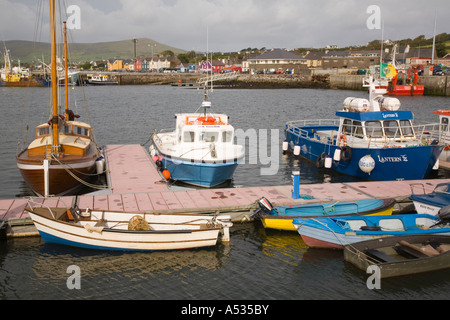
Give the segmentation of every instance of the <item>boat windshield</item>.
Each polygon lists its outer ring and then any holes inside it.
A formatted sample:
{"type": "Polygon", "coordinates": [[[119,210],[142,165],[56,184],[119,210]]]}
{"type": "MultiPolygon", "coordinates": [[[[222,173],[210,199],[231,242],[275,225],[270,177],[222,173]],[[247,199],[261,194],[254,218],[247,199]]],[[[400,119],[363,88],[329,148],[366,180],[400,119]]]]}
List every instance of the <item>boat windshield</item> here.
{"type": "Polygon", "coordinates": [[[37,130],[36,135],[37,137],[45,135],[49,135],[50,133],[50,126],[46,126],[44,127],[38,127],[37,130]]]}
{"type": "Polygon", "coordinates": [[[200,141],[203,142],[217,142],[219,141],[218,136],[219,138],[219,133],[215,131],[204,131],[200,133],[200,141]]]}
{"type": "Polygon", "coordinates": [[[77,135],[87,136],[88,138],[89,134],[89,129],[87,128],[77,126],[73,126],[73,133],[77,135]]]}
{"type": "Polygon", "coordinates": [[[446,132],[448,129],[449,119],[445,117],[442,117],[441,122],[441,131],[446,132]]]}
{"type": "Polygon", "coordinates": [[[386,120],[382,121],[378,120],[368,121],[363,122],[363,125],[360,121],[345,119],[343,123],[342,130],[343,133],[354,137],[363,138],[363,126],[365,129],[365,133],[368,138],[380,138],[385,137],[389,138],[402,137],[414,137],[414,131],[410,120],[386,120]]]}
{"type": "Polygon", "coordinates": [[[386,137],[391,137],[400,136],[399,131],[400,130],[398,125],[397,121],[393,120],[387,120],[389,121],[384,121],[384,129],[386,137]]]}
{"type": "Polygon", "coordinates": [[[366,132],[368,137],[376,138],[380,138],[383,137],[383,132],[382,125],[380,121],[366,121],[365,126],[366,124],[366,132]]]}
{"type": "Polygon", "coordinates": [[[193,131],[185,131],[183,135],[183,142],[194,142],[195,136],[195,132],[193,131]]]}
{"type": "Polygon", "coordinates": [[[228,130],[227,131],[223,131],[222,134],[222,141],[225,142],[231,142],[233,137],[233,132],[228,130]]]}
{"type": "Polygon", "coordinates": [[[400,120],[400,125],[402,133],[404,137],[412,137],[414,136],[414,132],[410,121],[408,120],[400,120]]]}

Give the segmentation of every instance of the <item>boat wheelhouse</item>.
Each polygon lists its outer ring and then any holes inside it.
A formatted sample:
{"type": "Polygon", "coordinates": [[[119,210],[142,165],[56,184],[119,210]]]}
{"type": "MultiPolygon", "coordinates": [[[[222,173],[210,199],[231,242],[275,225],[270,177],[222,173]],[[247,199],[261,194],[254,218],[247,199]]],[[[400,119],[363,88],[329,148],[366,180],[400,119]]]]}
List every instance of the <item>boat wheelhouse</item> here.
{"type": "Polygon", "coordinates": [[[414,117],[411,111],[400,110],[400,101],[396,98],[384,97],[385,89],[376,89],[373,77],[369,79],[370,95],[369,100],[360,98],[347,98],[344,102],[344,109],[336,112],[337,120],[307,120],[290,122],[286,124],[285,133],[286,139],[283,145],[283,151],[292,150],[294,155],[303,157],[316,163],[319,168],[326,167],[348,175],[371,180],[413,180],[426,178],[434,167],[444,146],[439,139],[434,138],[430,133],[438,129],[438,124],[417,125],[413,123],[414,117]]]}
{"type": "Polygon", "coordinates": [[[439,158],[441,160],[446,161],[450,161],[450,109],[440,109],[432,113],[439,115],[439,130],[433,132],[434,137],[438,138],[445,146],[439,158]]]}

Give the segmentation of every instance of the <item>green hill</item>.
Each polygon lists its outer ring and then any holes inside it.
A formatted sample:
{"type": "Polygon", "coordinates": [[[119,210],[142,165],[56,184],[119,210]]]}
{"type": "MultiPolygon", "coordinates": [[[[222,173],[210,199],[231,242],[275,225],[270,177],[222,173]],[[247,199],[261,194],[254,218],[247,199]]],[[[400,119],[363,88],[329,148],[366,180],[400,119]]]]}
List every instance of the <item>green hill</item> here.
{"type": "MultiPolygon", "coordinates": [[[[83,63],[89,61],[94,61],[119,58],[124,59],[130,59],[134,57],[134,41],[132,39],[120,41],[93,43],[69,43],[69,61],[83,63]]],[[[2,45],[0,50],[3,54],[5,47],[10,51],[10,57],[13,61],[15,66],[20,59],[21,63],[37,62],[44,58],[44,61],[50,62],[50,44],[39,42],[15,40],[3,41],[4,45],[2,45]]],[[[136,52],[137,56],[151,56],[153,47],[153,54],[157,54],[169,50],[177,54],[184,53],[187,51],[163,44],[147,38],[138,38],[136,45],[136,52]]],[[[62,45],[60,51],[63,52],[62,45]]]]}

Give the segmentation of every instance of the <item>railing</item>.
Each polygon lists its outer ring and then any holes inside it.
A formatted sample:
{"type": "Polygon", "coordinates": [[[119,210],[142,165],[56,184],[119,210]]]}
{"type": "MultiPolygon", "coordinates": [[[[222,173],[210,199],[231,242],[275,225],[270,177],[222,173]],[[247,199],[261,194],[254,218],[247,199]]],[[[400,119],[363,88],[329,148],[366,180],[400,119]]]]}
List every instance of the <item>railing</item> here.
{"type": "MultiPolygon", "coordinates": [[[[440,123],[428,123],[411,126],[402,126],[394,128],[386,128],[376,127],[370,128],[352,124],[346,124],[344,133],[348,143],[353,146],[362,147],[373,148],[428,145],[434,143],[447,144],[446,140],[450,140],[450,136],[445,132],[440,131],[440,123]]],[[[337,145],[338,141],[337,139],[338,130],[332,130],[339,125],[339,120],[321,119],[316,120],[307,120],[291,121],[286,124],[286,129],[300,137],[320,141],[325,144],[337,145]],[[322,128],[313,128],[317,126],[322,128]]]]}

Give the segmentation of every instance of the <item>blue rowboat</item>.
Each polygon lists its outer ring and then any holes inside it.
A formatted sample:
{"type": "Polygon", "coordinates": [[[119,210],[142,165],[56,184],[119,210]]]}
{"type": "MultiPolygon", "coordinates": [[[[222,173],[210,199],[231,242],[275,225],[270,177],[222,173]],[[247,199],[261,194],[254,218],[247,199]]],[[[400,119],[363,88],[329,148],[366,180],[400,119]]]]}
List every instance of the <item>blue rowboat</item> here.
{"type": "Polygon", "coordinates": [[[265,228],[269,228],[281,230],[297,231],[293,224],[293,219],[302,217],[305,218],[311,218],[325,216],[331,216],[335,217],[340,216],[369,215],[391,215],[395,204],[395,199],[365,199],[353,201],[341,202],[337,201],[333,202],[303,204],[283,206],[277,206],[273,207],[267,199],[263,198],[258,200],[259,208],[255,212],[255,216],[261,220],[265,228]]]}
{"type": "Polygon", "coordinates": [[[309,219],[301,218],[294,219],[293,223],[304,241],[309,246],[315,248],[325,248],[342,249],[346,245],[362,241],[378,238],[397,235],[429,234],[430,235],[450,235],[450,229],[447,220],[444,221],[435,216],[424,214],[404,214],[402,215],[378,216],[325,217],[313,218],[309,219]]]}
{"type": "Polygon", "coordinates": [[[344,174],[368,180],[386,181],[391,180],[419,180],[428,177],[435,166],[444,147],[444,143],[433,137],[431,132],[435,132],[440,124],[413,125],[414,118],[411,111],[400,110],[400,101],[395,98],[384,98],[382,95],[386,90],[376,88],[372,80],[370,84],[370,99],[348,98],[344,101],[344,110],[336,112],[337,120],[307,120],[287,122],[285,129],[285,141],[283,145],[283,151],[291,151],[296,155],[316,163],[319,168],[328,168],[344,174]]]}

